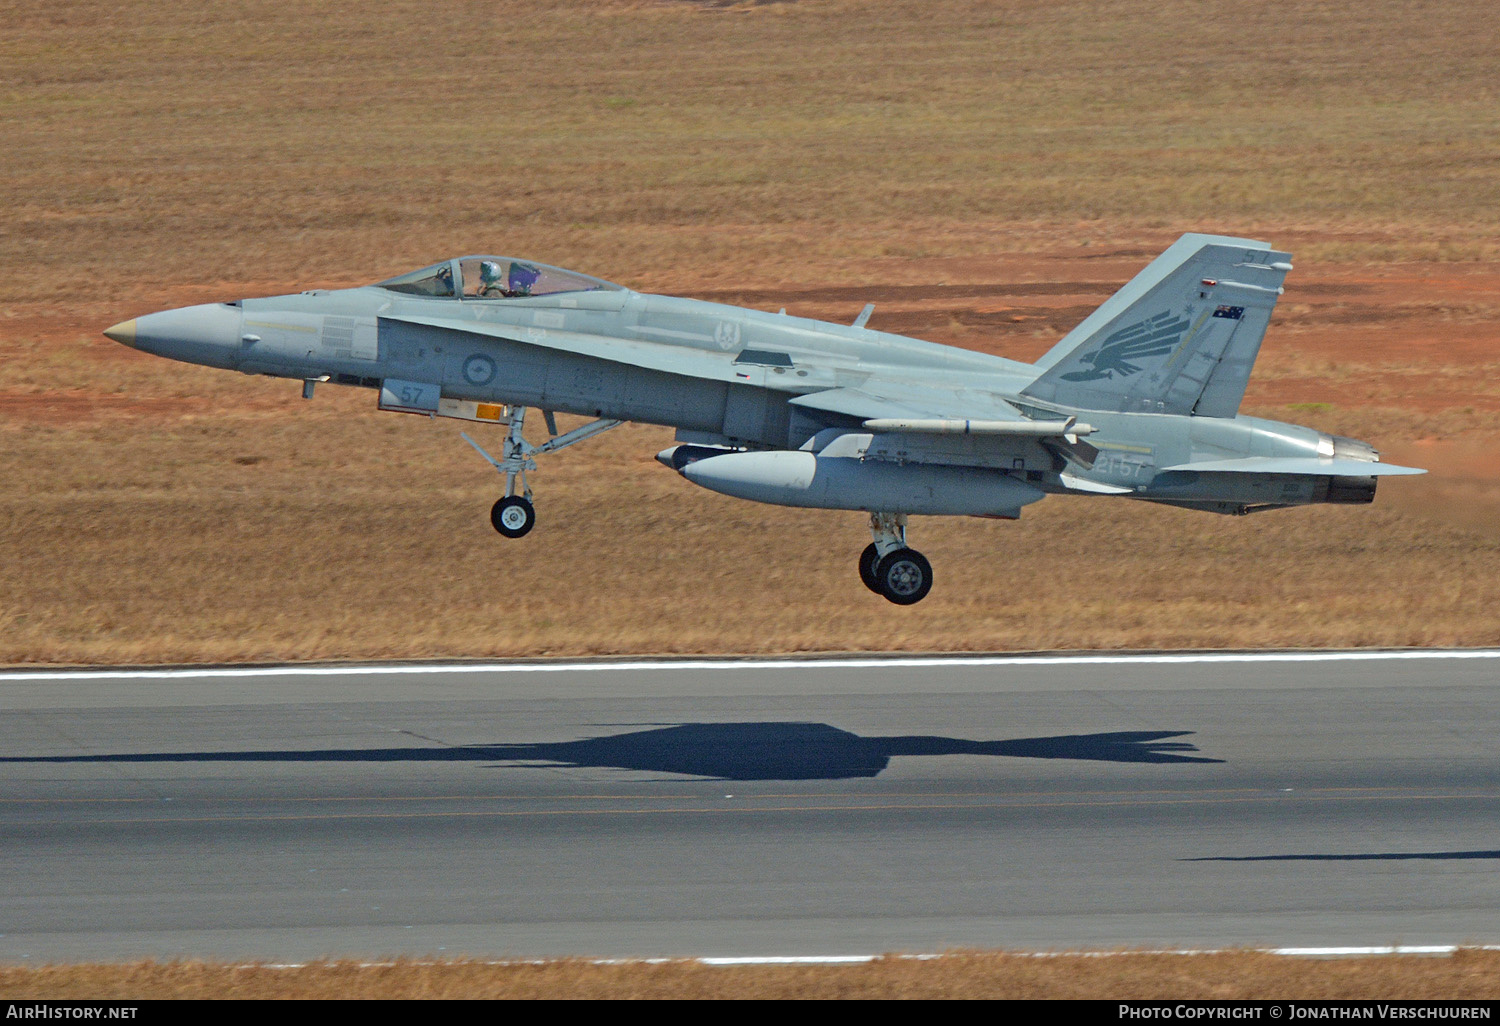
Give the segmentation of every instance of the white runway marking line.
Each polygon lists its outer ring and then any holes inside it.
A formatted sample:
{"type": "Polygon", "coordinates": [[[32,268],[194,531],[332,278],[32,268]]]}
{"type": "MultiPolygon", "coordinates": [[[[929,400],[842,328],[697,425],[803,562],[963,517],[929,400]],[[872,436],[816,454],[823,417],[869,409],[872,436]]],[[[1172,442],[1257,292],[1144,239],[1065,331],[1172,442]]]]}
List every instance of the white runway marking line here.
{"type": "MultiPolygon", "coordinates": [[[[1041,958],[1099,958],[1166,955],[1191,956],[1249,953],[1308,958],[1403,955],[1450,956],[1462,950],[1500,951],[1500,945],[1450,945],[1336,946],[1318,947],[1176,949],[1137,949],[1094,951],[977,951],[981,955],[1004,955],[1041,958]]],[[[778,965],[839,965],[868,964],[887,958],[909,961],[933,961],[964,956],[935,953],[888,955],[865,954],[851,955],[796,955],[604,958],[587,960],[592,965],[657,965],[684,963],[721,967],[778,965]]],[[[480,963],[489,966],[549,965],[572,959],[524,959],[520,960],[491,960],[480,963]]],[[[310,963],[247,964],[235,968],[289,970],[309,968],[310,963]]],[[[383,961],[354,963],[359,968],[389,968],[397,963],[383,961]]],[[[429,967],[446,964],[442,962],[425,961],[405,964],[429,967]]]]}
{"type": "MultiPolygon", "coordinates": [[[[1228,954],[1244,951],[1261,954],[1304,958],[1404,955],[1450,956],[1462,950],[1500,951],[1500,945],[1450,945],[1345,946],[1238,949],[1176,949],[1022,952],[979,952],[979,954],[1005,954],[1041,958],[1081,957],[1086,958],[1124,957],[1134,955],[1169,955],[1192,956],[1228,954]]],[[[873,962],[888,956],[870,955],[699,957],[684,960],[712,966],[799,964],[861,964],[873,962]]],[[[669,959],[618,959],[614,960],[596,960],[596,964],[628,964],[634,962],[657,964],[675,960],[669,959]]],[[[926,961],[954,957],[936,953],[896,955],[898,959],[926,961]]]]}
{"type": "Polygon", "coordinates": [[[1034,667],[1107,665],[1363,662],[1417,660],[1500,660],[1500,649],[1451,650],[1420,649],[1379,651],[1211,652],[1198,653],[895,657],[891,658],[865,657],[816,659],[732,659],[490,663],[486,664],[423,664],[185,668],[153,670],[116,670],[0,671],[0,683],[28,681],[175,679],[210,678],[263,678],[293,676],[390,676],[428,674],[468,674],[622,672],[696,670],[870,669],[940,667],[1034,667]]]}

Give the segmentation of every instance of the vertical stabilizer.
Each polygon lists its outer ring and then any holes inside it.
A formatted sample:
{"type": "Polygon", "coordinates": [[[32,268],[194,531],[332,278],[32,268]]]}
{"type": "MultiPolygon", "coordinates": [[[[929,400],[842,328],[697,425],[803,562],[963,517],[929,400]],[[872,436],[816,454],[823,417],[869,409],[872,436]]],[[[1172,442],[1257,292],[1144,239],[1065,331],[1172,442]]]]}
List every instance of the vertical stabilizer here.
{"type": "Polygon", "coordinates": [[[1037,398],[1084,409],[1229,417],[1236,414],[1287,271],[1291,270],[1289,256],[1260,241],[1187,233],[1051,349],[1036,365],[1043,371],[1022,393],[1037,398]]]}

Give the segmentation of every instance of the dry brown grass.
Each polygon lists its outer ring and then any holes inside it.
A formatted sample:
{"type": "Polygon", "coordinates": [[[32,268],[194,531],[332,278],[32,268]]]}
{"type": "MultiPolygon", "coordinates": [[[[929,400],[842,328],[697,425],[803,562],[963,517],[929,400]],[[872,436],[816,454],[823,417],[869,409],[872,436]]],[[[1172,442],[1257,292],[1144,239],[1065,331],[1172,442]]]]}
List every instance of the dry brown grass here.
{"type": "Polygon", "coordinates": [[[124,662],[638,653],[1499,644],[1500,541],[1380,508],[1319,508],[1229,519],[1108,500],[1053,498],[1015,522],[922,519],[919,540],[939,568],[939,585],[921,606],[899,611],[856,585],[851,561],[864,542],[861,515],[787,510],[743,503],[699,491],[650,459],[670,438],[662,429],[626,426],[587,453],[565,453],[536,475],[543,525],[520,543],[497,540],[485,516],[496,481],[448,423],[368,415],[360,394],[336,394],[284,415],[153,423],[119,419],[93,428],[40,426],[4,437],[27,454],[11,478],[20,490],[0,506],[0,549],[19,555],[0,578],[0,661],[124,662]]]}
{"type": "Polygon", "coordinates": [[[710,966],[684,961],[603,965],[580,961],[503,965],[472,961],[424,962],[405,960],[370,967],[350,962],[317,963],[293,969],[186,962],[0,969],[0,999],[129,999],[275,998],[487,999],[570,998],[704,999],[925,998],[976,999],[1495,999],[1500,993],[1500,953],[1466,949],[1447,957],[1388,956],[1317,961],[1243,952],[1208,955],[1031,956],[986,952],[954,953],[932,961],[887,957],[872,963],[837,966],[710,966]]]}
{"type": "Polygon", "coordinates": [[[1250,27],[1235,0],[1030,0],[923,3],[844,0],[705,12],[700,5],[392,0],[375,16],[339,3],[247,0],[234,6],[78,0],[64,7],[0,2],[0,117],[7,128],[0,168],[8,193],[0,245],[0,302],[52,302],[80,290],[149,304],[180,282],[364,282],[456,251],[515,250],[650,287],[677,282],[684,267],[739,283],[750,273],[786,279],[808,260],[823,270],[855,258],[989,252],[998,237],[1034,247],[1182,227],[1265,231],[1312,244],[1310,259],[1493,259],[1500,250],[1495,108],[1500,99],[1500,29],[1486,0],[1376,0],[1355,6],[1288,0],[1250,27]]]}
{"type": "Polygon", "coordinates": [[[845,319],[873,297],[877,326],[1031,359],[1182,228],[1260,233],[1298,252],[1298,268],[1248,400],[1254,412],[1370,438],[1393,453],[1494,435],[1500,398],[1481,372],[1492,365],[1500,292],[1487,261],[1500,254],[1500,158],[1495,141],[1500,28],[1486,1],[1346,5],[1290,0],[1239,38],[1244,6],[1228,1],[784,4],[711,10],[692,4],[388,3],[377,19],[340,4],[247,2],[235,4],[0,4],[0,178],[8,189],[0,226],[0,662],[110,662],[626,653],[1498,643],[1500,487],[1486,445],[1433,480],[1385,484],[1376,509],[1321,508],[1231,520],[1116,502],[1053,498],[1015,524],[930,519],[913,536],[937,565],[938,587],[921,606],[900,611],[858,587],[852,561],[866,540],[861,516],[758,507],[700,492],[650,461],[669,433],[635,426],[546,462],[537,479],[541,526],[521,543],[501,543],[484,519],[499,482],[446,424],[373,414],[371,395],[324,388],[312,405],[294,399],[296,386],[166,363],[100,340],[100,327],[145,310],[233,296],[366,281],[457,251],[518,251],[665,292],[751,291],[754,305],[845,319]],[[989,288],[949,301],[941,288],[958,282],[989,288]]]}

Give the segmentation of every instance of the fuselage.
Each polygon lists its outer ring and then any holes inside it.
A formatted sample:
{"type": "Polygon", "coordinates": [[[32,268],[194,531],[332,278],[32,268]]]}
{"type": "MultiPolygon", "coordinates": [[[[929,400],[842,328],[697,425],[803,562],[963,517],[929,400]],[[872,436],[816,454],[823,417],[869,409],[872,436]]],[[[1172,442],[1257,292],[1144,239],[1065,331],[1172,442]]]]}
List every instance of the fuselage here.
{"type": "Polygon", "coordinates": [[[421,387],[449,402],[526,407],[673,427],[684,442],[752,450],[821,450],[823,438],[860,430],[870,411],[821,398],[860,395],[867,385],[892,409],[999,409],[1016,418],[1078,416],[1094,429],[1087,442],[1099,452],[1089,467],[1067,466],[1055,448],[1035,439],[1016,439],[1002,450],[973,437],[927,437],[913,450],[884,438],[860,458],[954,466],[1014,477],[1043,492],[1104,492],[1216,510],[1370,499],[1375,484],[1341,485],[1326,475],[1216,475],[1206,490],[1199,475],[1165,468],[1245,458],[1375,457],[1370,448],[1308,428],[1239,415],[1231,418],[1072,409],[1021,395],[1039,373],[1034,365],[874,330],[682,298],[646,294],[607,285],[543,295],[490,298],[409,294],[379,285],[210,304],[151,314],[110,330],[111,337],[157,355],[240,372],[379,389],[390,381],[421,387]]]}
{"type": "Polygon", "coordinates": [[[106,335],[145,352],[248,374],[299,379],[308,399],[320,382],[373,389],[381,410],[504,425],[500,458],[464,436],[506,480],[489,518],[501,536],[520,539],[535,525],[527,474],[542,456],[629,421],[671,426],[679,442],[656,457],[696,486],[777,506],[867,511],[872,540],[857,560],[863,584],[897,605],[919,602],[933,585],[931,564],[907,542],[910,515],[967,515],[1011,519],[1050,493],[1121,496],[1229,515],[1315,503],[1370,503],[1379,476],[1422,472],[1380,463],[1373,447],[1306,428],[1237,414],[1290,258],[1254,240],[1187,233],[1032,364],[868,329],[869,307],[852,326],[640,292],[563,269],[506,257],[462,256],[370,286],[209,304],[153,314],[109,328],[106,335]],[[526,410],[544,411],[552,438],[538,446],[526,440],[526,410]],[[559,435],[552,413],[576,414],[593,420],[559,435]]]}

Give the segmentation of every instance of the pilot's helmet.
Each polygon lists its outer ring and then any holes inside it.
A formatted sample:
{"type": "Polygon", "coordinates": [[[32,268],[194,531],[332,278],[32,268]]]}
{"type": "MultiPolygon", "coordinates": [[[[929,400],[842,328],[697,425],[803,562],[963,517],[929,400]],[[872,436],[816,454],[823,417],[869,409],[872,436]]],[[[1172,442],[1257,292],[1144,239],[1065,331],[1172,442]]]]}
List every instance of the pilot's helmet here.
{"type": "Polygon", "coordinates": [[[483,260],[480,265],[480,280],[483,287],[495,286],[501,279],[501,269],[498,263],[488,260],[483,260]]]}
{"type": "Polygon", "coordinates": [[[510,267],[509,282],[510,290],[528,294],[540,276],[540,270],[527,264],[517,262],[510,267]]]}

